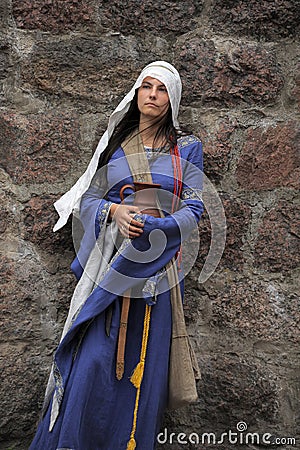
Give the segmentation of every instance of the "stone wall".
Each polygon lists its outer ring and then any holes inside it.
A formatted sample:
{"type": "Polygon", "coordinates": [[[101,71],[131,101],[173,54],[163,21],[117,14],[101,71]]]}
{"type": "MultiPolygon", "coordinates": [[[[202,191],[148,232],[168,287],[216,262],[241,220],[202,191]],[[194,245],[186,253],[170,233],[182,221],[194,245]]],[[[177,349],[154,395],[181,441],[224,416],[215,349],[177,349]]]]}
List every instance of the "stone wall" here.
{"type": "MultiPolygon", "coordinates": [[[[68,267],[74,255],[70,223],[55,235],[51,231],[56,218],[52,203],[72,185],[85,168],[110,113],[131,86],[142,67],[154,59],[165,59],[176,65],[183,78],[184,90],[180,116],[181,124],[200,136],[204,144],[206,174],[219,191],[227,216],[227,240],[224,255],[214,275],[202,285],[197,281],[209,247],[210,225],[206,212],[201,223],[201,251],[187,281],[186,316],[202,370],[202,379],[199,385],[199,404],[165,416],[169,433],[195,433],[236,431],[237,422],[245,421],[249,431],[298,438],[298,446],[283,445],[278,448],[299,448],[299,273],[300,203],[298,194],[300,182],[299,158],[300,47],[299,42],[300,0],[251,0],[147,1],[2,0],[0,6],[0,72],[1,208],[0,212],[1,284],[0,346],[1,356],[1,388],[0,449],[26,449],[34,432],[54,348],[58,341],[70,297],[75,283],[68,267]]],[[[242,443],[230,446],[226,444],[210,445],[184,444],[184,448],[254,449],[259,446],[242,443]]],[[[183,448],[176,440],[160,447],[174,450],[183,448]]]]}

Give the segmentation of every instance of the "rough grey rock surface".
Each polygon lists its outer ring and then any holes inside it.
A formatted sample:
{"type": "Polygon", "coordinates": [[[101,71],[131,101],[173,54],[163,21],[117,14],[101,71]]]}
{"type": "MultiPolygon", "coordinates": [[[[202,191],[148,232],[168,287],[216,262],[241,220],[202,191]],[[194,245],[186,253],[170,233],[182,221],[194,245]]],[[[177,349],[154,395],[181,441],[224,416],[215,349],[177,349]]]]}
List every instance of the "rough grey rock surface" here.
{"type": "Polygon", "coordinates": [[[201,442],[202,433],[237,432],[237,423],[246,422],[249,432],[297,439],[297,445],[282,441],[281,449],[300,449],[299,352],[299,259],[300,249],[299,182],[300,178],[299,119],[300,87],[299,0],[259,0],[146,1],[14,0],[2,0],[0,6],[0,263],[1,304],[0,327],[1,386],[0,397],[0,449],[26,450],[35,431],[53,351],[58,342],[75,282],[69,268],[74,254],[70,223],[58,233],[51,233],[56,216],[52,203],[72,185],[85,168],[110,113],[131,86],[142,66],[155,59],[165,59],[176,65],[182,75],[184,88],[180,119],[182,126],[190,129],[202,139],[205,153],[205,172],[218,191],[226,213],[227,239],[224,254],[216,271],[205,283],[199,284],[198,279],[210,246],[211,228],[208,212],[204,213],[200,226],[200,248],[198,257],[186,281],[185,315],[202,371],[198,404],[166,415],[163,429],[168,428],[168,439],[158,447],[164,449],[259,449],[257,442],[224,443],[201,442]],[[179,432],[191,437],[187,443],[178,442],[179,432]],[[170,433],[175,433],[171,444],[170,433]]]}

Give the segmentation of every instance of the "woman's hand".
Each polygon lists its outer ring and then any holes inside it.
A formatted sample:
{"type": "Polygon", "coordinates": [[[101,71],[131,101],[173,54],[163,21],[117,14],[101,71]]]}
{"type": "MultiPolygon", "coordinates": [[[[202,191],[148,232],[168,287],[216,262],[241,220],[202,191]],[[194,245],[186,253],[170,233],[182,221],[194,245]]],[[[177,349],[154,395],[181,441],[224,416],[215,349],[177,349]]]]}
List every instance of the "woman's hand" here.
{"type": "Polygon", "coordinates": [[[116,221],[121,234],[125,237],[134,238],[140,236],[143,231],[143,224],[133,219],[134,215],[140,212],[138,207],[129,205],[117,204],[111,204],[110,213],[110,218],[116,221]]]}

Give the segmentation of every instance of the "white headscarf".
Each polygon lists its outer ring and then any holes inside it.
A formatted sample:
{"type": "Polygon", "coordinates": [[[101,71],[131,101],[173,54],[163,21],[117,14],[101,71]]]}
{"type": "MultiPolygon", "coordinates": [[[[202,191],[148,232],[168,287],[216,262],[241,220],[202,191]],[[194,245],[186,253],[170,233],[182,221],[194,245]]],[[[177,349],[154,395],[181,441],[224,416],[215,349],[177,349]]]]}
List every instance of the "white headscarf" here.
{"type": "Polygon", "coordinates": [[[53,231],[57,231],[64,226],[73,210],[79,207],[81,197],[88,188],[97,169],[100,155],[106,148],[115,128],[123,118],[128,110],[131,102],[134,97],[136,89],[141,86],[144,79],[148,76],[158,79],[166,86],[170,101],[172,112],[172,119],[175,127],[179,127],[178,120],[178,115],[182,86],[180,77],[178,71],[170,64],[164,61],[155,61],[146,66],[140,74],[131,90],[122,100],[110,116],[107,129],[100,140],[92,158],[86,170],[71,189],[62,196],[59,200],[55,202],[54,206],[59,215],[59,219],[55,225],[53,231]]]}

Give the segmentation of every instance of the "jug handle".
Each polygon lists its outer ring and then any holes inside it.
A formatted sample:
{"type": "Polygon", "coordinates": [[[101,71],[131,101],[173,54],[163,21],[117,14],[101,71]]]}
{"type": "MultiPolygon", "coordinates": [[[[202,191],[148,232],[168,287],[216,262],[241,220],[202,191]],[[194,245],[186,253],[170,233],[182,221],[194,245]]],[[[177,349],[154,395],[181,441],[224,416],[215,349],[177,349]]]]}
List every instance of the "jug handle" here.
{"type": "Polygon", "coordinates": [[[133,185],[129,184],[125,184],[120,190],[120,197],[122,202],[124,199],[124,193],[125,189],[129,188],[133,190],[134,192],[135,190],[135,189],[133,185]]]}

